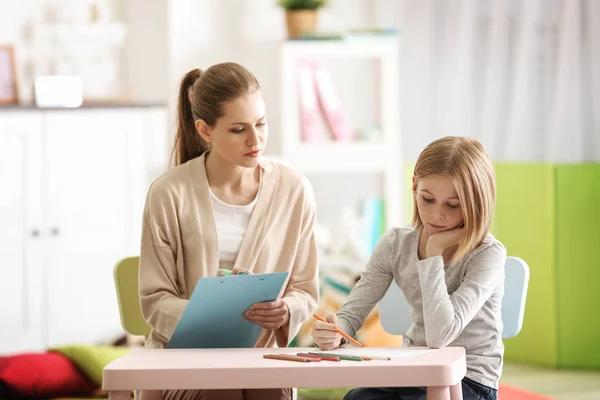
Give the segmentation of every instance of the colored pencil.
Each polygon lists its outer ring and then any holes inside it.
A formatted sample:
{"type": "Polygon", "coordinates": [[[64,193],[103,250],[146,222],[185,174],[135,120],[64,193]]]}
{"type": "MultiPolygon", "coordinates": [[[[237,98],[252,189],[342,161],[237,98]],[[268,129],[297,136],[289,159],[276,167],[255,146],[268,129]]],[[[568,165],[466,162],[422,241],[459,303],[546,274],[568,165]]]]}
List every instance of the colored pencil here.
{"type": "Polygon", "coordinates": [[[364,359],[367,360],[391,360],[391,357],[372,356],[360,356],[364,359]]]}
{"type": "Polygon", "coordinates": [[[308,353],[297,353],[297,356],[304,357],[314,358],[318,358],[324,361],[333,361],[335,362],[340,361],[342,360],[338,357],[332,357],[320,355],[316,355],[308,353]]]}
{"type": "Polygon", "coordinates": [[[391,357],[373,356],[364,356],[349,354],[326,353],[313,353],[316,354],[325,356],[336,357],[341,357],[343,356],[356,358],[360,358],[366,361],[375,360],[391,360],[391,357]]]}
{"type": "Polygon", "coordinates": [[[293,355],[287,354],[267,354],[262,356],[264,357],[262,358],[269,359],[284,360],[288,361],[305,362],[317,362],[321,360],[319,359],[312,358],[306,357],[301,357],[293,355]]]}
{"type": "MultiPolygon", "coordinates": [[[[359,347],[364,347],[363,345],[347,334],[339,329],[336,330],[337,334],[338,333],[355,345],[359,347]]],[[[327,322],[326,319],[325,319],[317,314],[312,315],[318,320],[322,322],[327,322]]]]}
{"type": "Polygon", "coordinates": [[[323,353],[310,352],[307,354],[314,355],[319,357],[323,356],[330,357],[336,357],[342,359],[340,360],[357,361],[363,361],[363,357],[353,356],[343,354],[323,353]]]}

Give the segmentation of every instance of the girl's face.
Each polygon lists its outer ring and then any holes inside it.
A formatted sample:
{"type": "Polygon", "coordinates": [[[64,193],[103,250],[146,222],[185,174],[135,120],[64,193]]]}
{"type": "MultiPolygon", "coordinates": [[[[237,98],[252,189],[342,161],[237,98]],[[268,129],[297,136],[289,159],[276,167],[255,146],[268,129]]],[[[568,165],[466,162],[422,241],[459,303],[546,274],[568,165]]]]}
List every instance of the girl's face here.
{"type": "Polygon", "coordinates": [[[201,121],[197,121],[197,127],[203,139],[209,143],[211,152],[234,165],[245,167],[253,167],[257,165],[266,145],[268,134],[265,105],[260,90],[225,103],[223,107],[224,115],[218,119],[214,127],[209,127],[201,121]]]}
{"type": "Polygon", "coordinates": [[[441,177],[433,177],[417,181],[413,179],[413,194],[416,200],[419,215],[428,234],[432,235],[436,233],[457,228],[462,224],[464,220],[461,206],[456,189],[449,179],[441,177]]]}

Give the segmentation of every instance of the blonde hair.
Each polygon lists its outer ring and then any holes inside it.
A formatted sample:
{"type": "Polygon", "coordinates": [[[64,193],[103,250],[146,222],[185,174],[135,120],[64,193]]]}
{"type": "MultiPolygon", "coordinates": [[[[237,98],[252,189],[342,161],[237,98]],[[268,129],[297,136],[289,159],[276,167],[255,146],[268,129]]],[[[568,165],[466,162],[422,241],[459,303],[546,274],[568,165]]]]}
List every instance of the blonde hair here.
{"type": "MultiPolygon", "coordinates": [[[[453,266],[482,243],[490,229],[496,194],[495,171],[488,154],[481,142],[472,138],[448,136],[437,140],[429,144],[420,154],[414,169],[414,178],[416,183],[421,180],[437,177],[447,178],[453,183],[458,195],[464,219],[465,234],[450,262],[453,266]]],[[[423,223],[419,215],[416,198],[412,198],[414,202],[413,227],[422,228],[423,223]]]]}

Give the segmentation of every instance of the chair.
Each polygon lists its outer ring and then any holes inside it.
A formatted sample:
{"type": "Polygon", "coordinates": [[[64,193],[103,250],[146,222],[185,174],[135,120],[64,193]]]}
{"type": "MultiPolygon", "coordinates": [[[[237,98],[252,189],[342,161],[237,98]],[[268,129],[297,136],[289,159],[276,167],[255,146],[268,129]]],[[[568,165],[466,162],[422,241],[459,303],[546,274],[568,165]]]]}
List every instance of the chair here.
{"type": "Polygon", "coordinates": [[[150,333],[151,329],[144,319],[141,309],[139,296],[138,275],[139,256],[124,258],[118,261],[114,268],[114,277],[122,327],[129,334],[143,336],[147,337],[150,333]]]}
{"type": "MultiPolygon", "coordinates": [[[[516,257],[507,257],[505,265],[505,290],[502,303],[502,320],[504,327],[502,334],[503,339],[511,338],[517,335],[522,328],[527,291],[530,273],[529,268],[525,261],[516,257]]],[[[393,281],[391,286],[379,304],[380,318],[383,329],[390,334],[405,334],[413,323],[411,315],[410,307],[403,293],[393,281]]]]}

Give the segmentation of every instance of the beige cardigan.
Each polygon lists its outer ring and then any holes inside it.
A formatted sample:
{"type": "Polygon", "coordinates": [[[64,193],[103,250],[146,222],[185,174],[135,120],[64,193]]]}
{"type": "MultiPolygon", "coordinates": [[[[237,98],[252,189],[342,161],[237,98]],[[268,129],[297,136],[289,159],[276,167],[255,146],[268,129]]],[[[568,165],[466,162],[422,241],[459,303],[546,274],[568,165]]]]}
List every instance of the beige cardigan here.
{"type": "MultiPolygon", "coordinates": [[[[152,329],[145,347],[164,348],[172,335],[198,280],[203,277],[216,276],[219,263],[218,243],[203,155],[184,164],[170,169],[150,186],[144,211],[139,270],[139,289],[143,314],[152,329]]],[[[297,334],[302,324],[310,318],[318,304],[318,258],[314,230],[316,209],[312,189],[307,179],[291,169],[264,159],[260,164],[263,169],[262,187],[234,266],[248,269],[254,273],[262,273],[286,271],[290,274],[282,297],[290,311],[289,325],[275,330],[262,330],[255,347],[286,347],[297,334]]]]}

